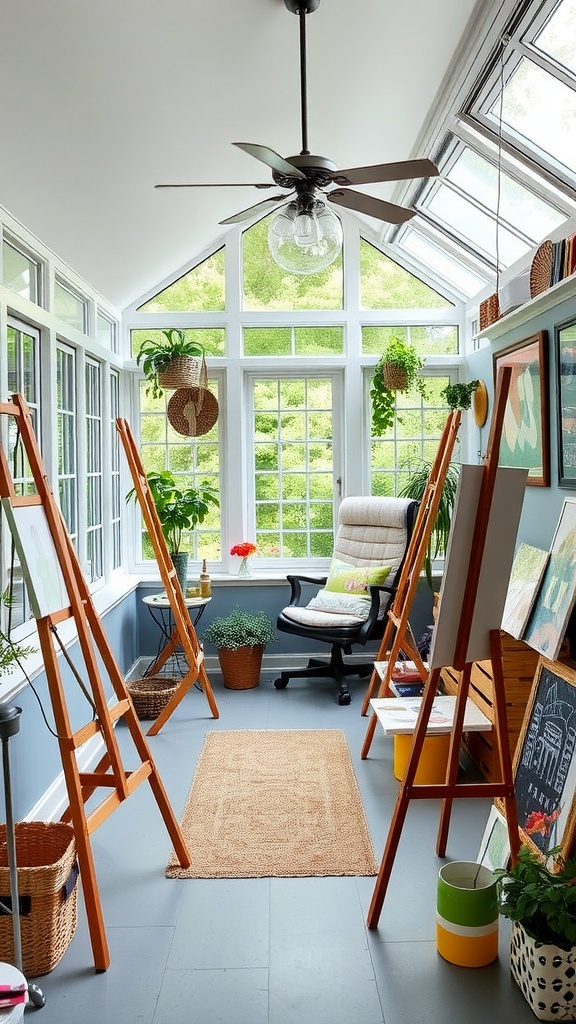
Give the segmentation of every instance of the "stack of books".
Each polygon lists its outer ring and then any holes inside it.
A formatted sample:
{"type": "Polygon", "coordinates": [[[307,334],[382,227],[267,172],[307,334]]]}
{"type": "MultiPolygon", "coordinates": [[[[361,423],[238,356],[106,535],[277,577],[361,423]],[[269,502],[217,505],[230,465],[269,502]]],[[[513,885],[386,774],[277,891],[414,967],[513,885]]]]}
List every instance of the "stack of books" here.
{"type": "MultiPolygon", "coordinates": [[[[392,693],[397,697],[421,697],[424,690],[425,682],[421,677],[419,672],[414,662],[409,660],[396,662],[389,683],[389,687],[392,693]]],[[[388,664],[387,662],[376,662],[375,665],[377,671],[381,678],[385,676],[388,664]]],[[[424,662],[426,670],[428,666],[424,662]]]]}

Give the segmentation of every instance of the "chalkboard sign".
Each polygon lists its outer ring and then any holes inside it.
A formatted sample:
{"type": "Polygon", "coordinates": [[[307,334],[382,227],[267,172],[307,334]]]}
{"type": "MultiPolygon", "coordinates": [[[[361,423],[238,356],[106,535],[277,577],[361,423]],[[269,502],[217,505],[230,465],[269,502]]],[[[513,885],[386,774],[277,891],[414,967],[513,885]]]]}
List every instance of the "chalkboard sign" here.
{"type": "Polygon", "coordinates": [[[576,775],[576,671],[558,663],[541,658],[538,663],[533,686],[514,760],[514,777],[519,826],[523,842],[542,854],[559,845],[564,856],[570,855],[574,832],[576,775]]]}

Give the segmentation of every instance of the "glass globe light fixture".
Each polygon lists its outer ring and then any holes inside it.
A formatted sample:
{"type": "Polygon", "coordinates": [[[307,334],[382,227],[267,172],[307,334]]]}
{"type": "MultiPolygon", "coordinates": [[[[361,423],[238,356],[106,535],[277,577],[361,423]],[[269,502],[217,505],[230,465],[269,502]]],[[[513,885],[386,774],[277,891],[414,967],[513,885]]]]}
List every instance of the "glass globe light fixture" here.
{"type": "Polygon", "coordinates": [[[283,269],[294,274],[309,275],[321,272],[333,263],[341,251],[343,236],[341,221],[321,200],[304,201],[296,200],[283,207],[271,218],[268,231],[268,241],[270,252],[275,262],[283,269]]]}

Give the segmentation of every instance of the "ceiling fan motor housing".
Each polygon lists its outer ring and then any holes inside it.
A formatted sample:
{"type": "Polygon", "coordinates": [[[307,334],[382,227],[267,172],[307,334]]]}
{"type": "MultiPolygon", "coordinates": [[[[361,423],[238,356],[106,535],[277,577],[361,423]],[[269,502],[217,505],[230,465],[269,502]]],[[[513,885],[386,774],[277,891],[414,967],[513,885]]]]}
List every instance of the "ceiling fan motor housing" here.
{"type": "MultiPolygon", "coordinates": [[[[300,154],[296,156],[289,156],[285,160],[306,175],[306,181],[312,184],[317,188],[323,188],[332,182],[334,175],[338,169],[336,164],[327,158],[311,154],[300,154]]],[[[275,182],[280,186],[286,188],[294,188],[298,182],[302,182],[302,178],[298,178],[273,170],[272,175],[275,182]]]]}

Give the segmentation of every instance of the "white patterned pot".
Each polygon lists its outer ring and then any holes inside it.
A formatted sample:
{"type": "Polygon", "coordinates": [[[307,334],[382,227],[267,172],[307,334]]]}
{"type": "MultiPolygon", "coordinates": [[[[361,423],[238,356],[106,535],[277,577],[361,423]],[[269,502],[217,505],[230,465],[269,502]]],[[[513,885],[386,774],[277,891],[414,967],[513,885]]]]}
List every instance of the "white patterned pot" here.
{"type": "Polygon", "coordinates": [[[554,945],[548,944],[537,946],[535,941],[518,922],[513,922],[510,939],[510,957],[512,974],[537,1018],[544,1021],[576,1021],[576,946],[569,952],[554,945]]]}

